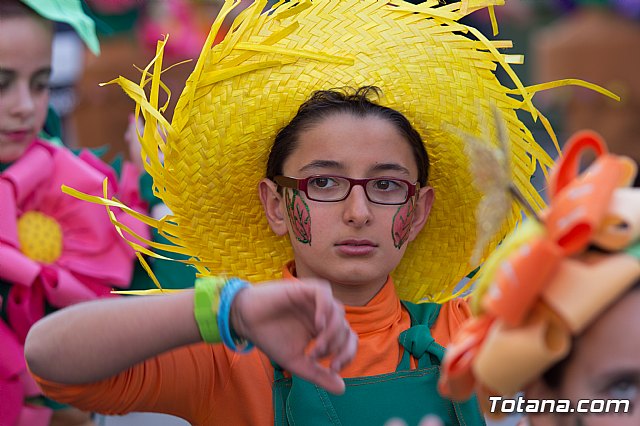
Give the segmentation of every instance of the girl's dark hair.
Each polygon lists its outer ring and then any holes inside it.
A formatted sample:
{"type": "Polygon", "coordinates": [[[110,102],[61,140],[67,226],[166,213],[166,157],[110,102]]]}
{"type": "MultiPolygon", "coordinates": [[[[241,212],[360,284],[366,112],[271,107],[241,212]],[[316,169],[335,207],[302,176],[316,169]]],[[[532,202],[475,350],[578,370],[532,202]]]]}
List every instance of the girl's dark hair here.
{"type": "Polygon", "coordinates": [[[335,114],[347,113],[357,117],[376,116],[384,119],[393,124],[411,146],[418,169],[418,181],[421,187],[427,186],[429,167],[429,158],[421,137],[404,115],[393,109],[375,103],[369,98],[374,96],[379,98],[382,90],[375,86],[364,86],[358,89],[348,88],[324,90],[314,92],[309,99],[302,104],[294,118],[284,127],[277,134],[268,159],[266,173],[267,178],[272,179],[276,176],[281,175],[284,162],[296,148],[299,134],[317,124],[324,119],[335,114]]]}
{"type": "MultiPolygon", "coordinates": [[[[567,356],[547,370],[542,377],[544,383],[551,389],[557,389],[563,384],[566,369],[572,358],[574,353],[574,349],[577,337],[573,337],[571,344],[571,348],[567,356]]],[[[624,293],[611,304],[613,305],[625,295],[632,291],[636,291],[640,290],[640,279],[638,279],[629,290],[624,293]]]]}

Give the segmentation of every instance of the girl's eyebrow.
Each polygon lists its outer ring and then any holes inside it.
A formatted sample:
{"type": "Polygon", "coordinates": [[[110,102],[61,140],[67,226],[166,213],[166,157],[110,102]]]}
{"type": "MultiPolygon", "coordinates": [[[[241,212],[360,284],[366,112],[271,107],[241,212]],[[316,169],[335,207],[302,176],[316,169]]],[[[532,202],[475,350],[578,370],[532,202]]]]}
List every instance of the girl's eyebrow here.
{"type": "MultiPolygon", "coordinates": [[[[299,171],[302,172],[307,171],[311,169],[333,169],[342,170],[345,168],[343,164],[339,162],[331,160],[314,160],[302,167],[299,171]]],[[[405,167],[397,163],[378,163],[369,169],[369,173],[374,173],[384,171],[396,171],[406,175],[410,177],[410,171],[405,167]]]]}
{"type": "Polygon", "coordinates": [[[310,169],[321,168],[329,168],[341,170],[345,167],[339,162],[331,160],[314,160],[302,167],[299,171],[301,172],[306,171],[310,169]]]}
{"type": "Polygon", "coordinates": [[[380,163],[370,168],[370,172],[391,171],[396,171],[406,175],[410,177],[410,171],[405,167],[399,164],[395,163],[380,163]]]}
{"type": "MultiPolygon", "coordinates": [[[[42,76],[48,77],[52,74],[52,69],[50,67],[46,67],[38,70],[33,74],[31,78],[34,79],[38,78],[42,76]]],[[[10,78],[13,78],[18,73],[13,69],[4,68],[0,67],[0,75],[6,76],[10,78]]]]}
{"type": "Polygon", "coordinates": [[[46,75],[50,75],[52,72],[52,68],[50,67],[46,67],[40,69],[34,73],[34,76],[46,75]]]}
{"type": "Polygon", "coordinates": [[[636,376],[640,378],[640,370],[635,367],[622,367],[620,368],[615,368],[602,372],[601,376],[607,378],[611,378],[615,379],[627,377],[636,377],[636,376]]]}

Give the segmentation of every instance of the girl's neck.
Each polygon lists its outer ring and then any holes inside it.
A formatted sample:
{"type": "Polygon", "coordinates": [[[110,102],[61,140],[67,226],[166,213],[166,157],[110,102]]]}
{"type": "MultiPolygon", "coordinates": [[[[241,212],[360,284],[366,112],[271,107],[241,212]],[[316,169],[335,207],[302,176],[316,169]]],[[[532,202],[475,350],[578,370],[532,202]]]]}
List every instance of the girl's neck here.
{"type": "MultiPolygon", "coordinates": [[[[371,283],[348,284],[329,281],[334,297],[347,306],[364,306],[370,302],[379,292],[384,286],[388,279],[380,282],[371,283]]],[[[297,270],[295,262],[290,262],[286,267],[291,275],[299,279],[306,278],[322,278],[312,275],[306,275],[304,272],[297,270]]]]}
{"type": "Polygon", "coordinates": [[[331,282],[333,296],[347,306],[364,306],[370,302],[378,293],[382,289],[386,282],[367,285],[347,285],[331,282]]]}

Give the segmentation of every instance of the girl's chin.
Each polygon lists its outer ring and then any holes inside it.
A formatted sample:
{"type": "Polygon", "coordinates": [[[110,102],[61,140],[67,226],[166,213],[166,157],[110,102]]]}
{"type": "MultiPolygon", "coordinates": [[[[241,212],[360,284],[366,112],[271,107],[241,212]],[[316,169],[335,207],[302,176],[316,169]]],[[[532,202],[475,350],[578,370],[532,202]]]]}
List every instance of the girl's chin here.
{"type": "Polygon", "coordinates": [[[18,160],[22,156],[28,147],[28,143],[24,146],[16,147],[16,146],[0,148],[0,163],[11,163],[18,160]]]}
{"type": "Polygon", "coordinates": [[[14,155],[6,155],[0,154],[0,163],[12,163],[18,160],[22,155],[22,153],[14,155]]]}
{"type": "Polygon", "coordinates": [[[336,279],[335,281],[351,286],[368,285],[373,282],[386,282],[388,275],[375,268],[370,263],[367,265],[346,265],[336,266],[332,274],[336,279]]]}

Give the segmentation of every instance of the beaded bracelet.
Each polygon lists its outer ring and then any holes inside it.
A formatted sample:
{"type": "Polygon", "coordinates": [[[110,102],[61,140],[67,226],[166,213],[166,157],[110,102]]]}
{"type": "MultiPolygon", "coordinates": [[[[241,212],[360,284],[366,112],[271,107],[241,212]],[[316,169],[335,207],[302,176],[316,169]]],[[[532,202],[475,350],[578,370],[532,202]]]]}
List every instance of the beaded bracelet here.
{"type": "Polygon", "coordinates": [[[236,278],[232,278],[227,281],[220,294],[220,304],[218,312],[218,327],[223,343],[228,347],[234,351],[244,353],[250,351],[254,345],[246,339],[240,339],[231,328],[230,321],[230,311],[233,300],[239,291],[250,286],[247,282],[236,278]]]}
{"type": "Polygon", "coordinates": [[[202,277],[195,280],[194,299],[194,315],[203,341],[207,343],[220,343],[222,340],[219,329],[217,320],[220,301],[220,294],[226,283],[226,279],[219,277],[202,277]]]}

